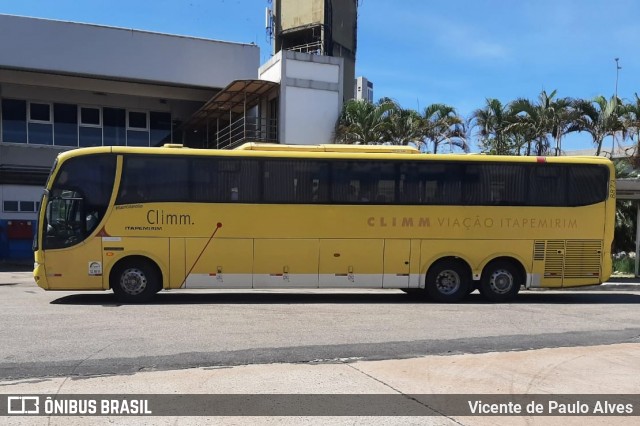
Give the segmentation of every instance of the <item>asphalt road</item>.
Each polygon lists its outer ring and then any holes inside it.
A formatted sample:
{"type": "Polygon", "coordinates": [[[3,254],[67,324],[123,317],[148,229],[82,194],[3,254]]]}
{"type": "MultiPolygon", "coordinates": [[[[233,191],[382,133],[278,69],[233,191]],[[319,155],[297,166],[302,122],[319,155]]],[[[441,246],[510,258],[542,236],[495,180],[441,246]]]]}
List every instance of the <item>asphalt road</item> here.
{"type": "Polygon", "coordinates": [[[119,305],[110,292],[96,293],[44,292],[34,284],[28,272],[0,272],[0,380],[44,377],[128,374],[140,371],[169,370],[205,366],[224,366],[271,363],[332,363],[339,359],[368,360],[413,358],[426,355],[514,351],[527,349],[586,346],[640,341],[640,291],[524,291],[513,304],[488,304],[475,293],[465,302],[453,305],[429,303],[397,291],[360,290],[356,291],[220,291],[162,292],[154,303],[142,305],[119,305]]]}

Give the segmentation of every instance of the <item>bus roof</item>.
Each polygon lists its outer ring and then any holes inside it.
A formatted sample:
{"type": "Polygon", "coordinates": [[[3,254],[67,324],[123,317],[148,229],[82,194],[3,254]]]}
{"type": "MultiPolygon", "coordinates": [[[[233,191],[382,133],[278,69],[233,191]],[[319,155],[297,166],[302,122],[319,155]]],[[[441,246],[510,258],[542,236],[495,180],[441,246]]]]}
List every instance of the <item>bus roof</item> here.
{"type": "Polygon", "coordinates": [[[378,145],[340,145],[336,144],[314,145],[290,145],[247,143],[233,150],[199,149],[184,147],[178,144],[168,144],[163,147],[133,147],[113,146],[82,148],[74,149],[60,153],[58,157],[59,161],[64,161],[70,158],[78,156],[103,153],[145,155],[169,155],[174,154],[190,156],[248,157],[293,158],[339,158],[352,159],[363,158],[376,160],[393,159],[415,160],[428,162],[441,161],[494,162],[568,164],[600,164],[612,167],[611,161],[605,157],[587,156],[525,156],[450,154],[424,154],[412,147],[406,146],[378,145]]]}
{"type": "Polygon", "coordinates": [[[404,145],[364,145],[342,144],[299,145],[272,144],[266,143],[246,143],[234,149],[238,150],[265,151],[296,152],[338,152],[361,153],[391,153],[414,154],[419,154],[420,152],[417,148],[404,145]]]}

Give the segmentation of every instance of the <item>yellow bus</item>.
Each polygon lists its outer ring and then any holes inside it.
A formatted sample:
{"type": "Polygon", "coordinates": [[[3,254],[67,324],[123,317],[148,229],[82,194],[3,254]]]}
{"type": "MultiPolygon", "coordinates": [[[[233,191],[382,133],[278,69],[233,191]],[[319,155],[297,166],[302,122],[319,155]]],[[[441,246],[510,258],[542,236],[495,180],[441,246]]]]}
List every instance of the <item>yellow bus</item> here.
{"type": "Polygon", "coordinates": [[[501,302],[513,299],[521,288],[558,288],[600,284],[610,276],[615,207],[615,174],[610,160],[593,157],[520,157],[477,155],[427,155],[409,147],[336,145],[302,146],[248,144],[234,150],[200,150],[171,145],[159,148],[102,147],[79,149],[59,154],[43,195],[36,239],[34,276],[38,285],[47,290],[112,290],[121,301],[146,301],[161,289],[360,288],[401,289],[408,293],[424,293],[439,302],[456,302],[477,289],[489,301],[501,302]]]}

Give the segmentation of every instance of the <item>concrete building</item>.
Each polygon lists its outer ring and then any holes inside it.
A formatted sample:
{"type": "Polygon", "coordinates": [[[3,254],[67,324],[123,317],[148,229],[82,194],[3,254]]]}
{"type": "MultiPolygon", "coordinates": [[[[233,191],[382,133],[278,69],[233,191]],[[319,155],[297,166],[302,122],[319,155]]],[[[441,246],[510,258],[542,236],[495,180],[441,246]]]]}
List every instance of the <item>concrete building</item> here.
{"type": "Polygon", "coordinates": [[[271,30],[274,38],[273,53],[275,54],[282,50],[289,50],[327,56],[344,58],[343,74],[342,81],[344,82],[343,101],[351,99],[354,92],[353,86],[354,82],[357,41],[357,0],[341,0],[337,1],[327,0],[274,0],[272,13],[273,23],[271,30]]]}
{"type": "Polygon", "coordinates": [[[354,85],[354,98],[358,100],[365,100],[373,103],[374,101],[373,87],[373,83],[364,77],[360,76],[360,77],[356,78],[354,85]]]}
{"type": "Polygon", "coordinates": [[[287,144],[324,144],[332,141],[336,123],[342,107],[343,93],[343,58],[315,55],[285,50],[281,50],[259,69],[260,79],[271,81],[280,84],[279,104],[277,113],[279,117],[277,129],[280,143],[287,144]]]}
{"type": "MultiPolygon", "coordinates": [[[[48,172],[58,152],[78,147],[103,145],[154,146],[164,143],[195,140],[194,146],[201,140],[193,137],[193,129],[185,126],[199,109],[236,80],[254,81],[258,76],[259,50],[257,46],[118,28],[4,15],[0,15],[0,206],[0,259],[22,259],[31,257],[31,242],[39,201],[48,172]]],[[[230,123],[218,120],[220,127],[230,123]]]]}

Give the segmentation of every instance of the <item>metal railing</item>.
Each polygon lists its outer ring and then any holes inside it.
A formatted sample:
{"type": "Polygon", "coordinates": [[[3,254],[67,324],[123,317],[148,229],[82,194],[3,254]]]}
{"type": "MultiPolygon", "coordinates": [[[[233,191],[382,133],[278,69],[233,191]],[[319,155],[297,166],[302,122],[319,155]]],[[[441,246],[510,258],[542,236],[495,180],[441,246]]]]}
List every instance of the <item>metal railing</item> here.
{"type": "Polygon", "coordinates": [[[299,52],[319,55],[323,55],[322,41],[318,41],[314,42],[301,45],[284,48],[287,50],[299,52]]]}
{"type": "Polygon", "coordinates": [[[214,143],[216,148],[232,149],[248,141],[265,142],[278,143],[277,124],[277,120],[273,119],[254,117],[241,117],[216,133],[214,140],[210,141],[210,148],[214,143]]]}

